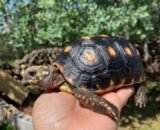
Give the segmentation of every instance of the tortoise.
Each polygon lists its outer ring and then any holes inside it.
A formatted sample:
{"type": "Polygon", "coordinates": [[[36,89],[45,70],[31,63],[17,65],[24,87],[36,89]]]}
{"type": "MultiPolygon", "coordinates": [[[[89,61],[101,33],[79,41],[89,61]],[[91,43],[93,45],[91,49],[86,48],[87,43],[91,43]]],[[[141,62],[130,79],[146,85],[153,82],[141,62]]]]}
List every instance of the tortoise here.
{"type": "Polygon", "coordinates": [[[46,90],[53,90],[54,88],[58,88],[63,91],[73,94],[79,101],[82,105],[86,106],[90,109],[100,114],[108,115],[108,116],[117,121],[119,117],[119,112],[117,107],[111,103],[100,96],[102,94],[132,85],[134,85],[136,89],[135,98],[135,104],[140,107],[145,106],[147,101],[146,92],[146,88],[140,84],[145,80],[145,75],[143,65],[138,50],[127,40],[125,38],[112,36],[102,35],[90,37],[83,37],[64,48],[63,52],[58,56],[56,61],[52,65],[48,65],[32,66],[26,69],[24,73],[24,79],[28,82],[39,85],[46,90]]]}

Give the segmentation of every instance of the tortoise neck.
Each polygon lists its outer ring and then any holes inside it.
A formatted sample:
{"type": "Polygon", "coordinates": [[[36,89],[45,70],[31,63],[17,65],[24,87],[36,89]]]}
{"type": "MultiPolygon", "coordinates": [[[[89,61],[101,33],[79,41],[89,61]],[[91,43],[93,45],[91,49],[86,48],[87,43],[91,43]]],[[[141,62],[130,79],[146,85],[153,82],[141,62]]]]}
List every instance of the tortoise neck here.
{"type": "Polygon", "coordinates": [[[58,87],[62,84],[64,83],[64,79],[59,70],[56,66],[49,65],[51,66],[48,66],[49,71],[49,75],[48,76],[44,81],[40,83],[40,87],[41,86],[46,90],[53,90],[53,89],[58,87]]]}
{"type": "Polygon", "coordinates": [[[52,74],[53,72],[52,77],[52,86],[54,87],[58,87],[65,82],[64,78],[61,73],[58,67],[53,65],[53,67],[52,65],[53,70],[52,74]]]}

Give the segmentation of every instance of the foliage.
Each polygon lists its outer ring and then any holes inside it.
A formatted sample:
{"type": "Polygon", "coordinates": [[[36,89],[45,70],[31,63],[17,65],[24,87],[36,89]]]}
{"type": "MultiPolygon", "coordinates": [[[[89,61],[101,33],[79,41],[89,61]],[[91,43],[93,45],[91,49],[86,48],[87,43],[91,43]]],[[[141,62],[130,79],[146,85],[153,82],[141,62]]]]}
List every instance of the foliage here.
{"type": "Polygon", "coordinates": [[[0,126],[0,130],[15,130],[17,129],[13,126],[9,124],[5,123],[1,123],[0,126]]]}
{"type": "Polygon", "coordinates": [[[159,7],[160,3],[157,2],[160,0],[144,0],[140,1],[136,0],[125,0],[119,1],[115,0],[111,1],[99,0],[41,0],[38,1],[34,0],[14,0],[16,1],[8,0],[2,0],[0,3],[0,45],[9,44],[18,49],[18,50],[29,51],[32,49],[49,46],[61,46],[66,44],[80,36],[101,34],[120,35],[129,39],[137,41],[142,40],[147,40],[153,35],[157,34],[160,28],[159,26],[159,7]]]}

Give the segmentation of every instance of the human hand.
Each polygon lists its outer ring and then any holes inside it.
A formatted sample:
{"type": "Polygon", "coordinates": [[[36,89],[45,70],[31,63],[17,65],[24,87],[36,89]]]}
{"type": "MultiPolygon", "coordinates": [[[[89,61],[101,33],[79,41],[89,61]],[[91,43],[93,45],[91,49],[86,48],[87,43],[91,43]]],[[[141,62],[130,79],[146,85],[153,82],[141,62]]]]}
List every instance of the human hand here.
{"type": "MultiPolygon", "coordinates": [[[[61,92],[57,93],[46,93],[41,95],[37,100],[34,105],[33,112],[33,123],[35,130],[116,130],[118,126],[116,122],[109,117],[108,116],[96,113],[87,108],[82,107],[73,95],[64,92],[61,92]]],[[[110,92],[103,95],[103,97],[112,103],[121,111],[122,108],[126,103],[129,97],[133,94],[135,88],[131,87],[127,87],[118,90],[114,92],[110,92]]]]}

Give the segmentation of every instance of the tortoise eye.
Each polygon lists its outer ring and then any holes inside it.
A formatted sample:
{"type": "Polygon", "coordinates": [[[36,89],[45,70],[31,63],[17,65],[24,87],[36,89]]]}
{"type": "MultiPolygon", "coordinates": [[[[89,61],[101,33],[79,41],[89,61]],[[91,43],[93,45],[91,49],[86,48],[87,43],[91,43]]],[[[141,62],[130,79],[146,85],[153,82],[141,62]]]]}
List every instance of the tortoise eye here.
{"type": "Polygon", "coordinates": [[[32,77],[36,75],[37,73],[37,71],[33,70],[28,72],[29,76],[33,76],[32,77]]]}

